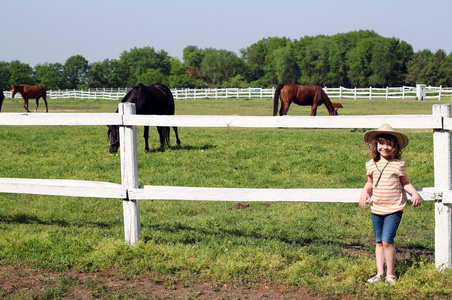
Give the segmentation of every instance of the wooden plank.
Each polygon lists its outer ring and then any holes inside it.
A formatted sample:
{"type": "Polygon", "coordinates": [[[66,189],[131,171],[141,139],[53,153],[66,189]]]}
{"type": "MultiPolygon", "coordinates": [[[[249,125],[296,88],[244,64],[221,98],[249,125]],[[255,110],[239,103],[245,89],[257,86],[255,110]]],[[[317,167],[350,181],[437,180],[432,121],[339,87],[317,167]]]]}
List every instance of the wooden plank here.
{"type": "Polygon", "coordinates": [[[21,126],[36,125],[68,125],[72,126],[85,125],[122,125],[122,115],[115,113],[0,113],[0,125],[17,125],[21,126]]]}
{"type": "Polygon", "coordinates": [[[0,193],[15,193],[38,194],[44,195],[67,196],[83,197],[106,198],[116,198],[123,199],[127,197],[126,189],[119,184],[103,182],[75,180],[53,179],[35,179],[13,178],[0,178],[0,193]]]}
{"type": "MultiPolygon", "coordinates": [[[[129,188],[139,188],[138,168],[137,145],[136,126],[120,126],[120,145],[121,167],[122,186],[129,188]]],[[[129,244],[134,245],[139,241],[141,228],[140,227],[140,213],[139,200],[133,199],[128,195],[127,199],[124,199],[123,204],[124,227],[125,239],[129,244]]],[[[119,112],[121,115],[134,114],[136,113],[135,105],[131,103],[121,103],[119,106],[119,112]]]]}
{"type": "MultiPolygon", "coordinates": [[[[150,200],[185,200],[208,201],[233,201],[256,202],[318,202],[341,203],[358,203],[362,189],[261,189],[239,188],[212,188],[194,187],[156,186],[146,185],[136,189],[129,189],[129,196],[131,199],[150,200]]],[[[438,195],[433,188],[423,188],[417,189],[424,200],[434,200],[438,198],[438,195]]]]}
{"type": "Polygon", "coordinates": [[[384,123],[390,124],[393,128],[402,129],[437,129],[442,128],[442,119],[431,115],[386,115],[364,116],[263,116],[221,116],[199,115],[178,115],[172,116],[150,115],[128,115],[124,117],[124,125],[151,126],[158,126],[199,127],[238,127],[261,128],[277,128],[281,127],[288,128],[378,128],[384,123]]]}
{"type": "MultiPolygon", "coordinates": [[[[442,128],[442,119],[431,115],[388,115],[366,116],[286,116],[282,117],[278,116],[225,116],[191,115],[162,116],[152,115],[128,115],[124,117],[124,124],[131,126],[135,125],[140,126],[148,125],[153,126],[206,127],[239,127],[262,128],[276,128],[280,127],[291,128],[377,128],[384,123],[389,123],[393,128],[404,129],[438,129],[442,128]]],[[[120,125],[123,123],[121,114],[111,113],[102,113],[98,114],[88,113],[2,113],[0,116],[0,125],[70,125],[74,126],[79,125],[120,125]]]]}
{"type": "Polygon", "coordinates": [[[443,123],[444,121],[444,126],[443,124],[444,128],[442,129],[447,130],[452,130],[452,118],[448,117],[446,117],[445,119],[444,117],[443,123]]]}
{"type": "Polygon", "coordinates": [[[452,190],[447,190],[449,191],[445,191],[443,192],[442,203],[445,204],[452,204],[452,190]]]}
{"type": "MultiPolygon", "coordinates": [[[[452,206],[438,201],[435,204],[435,267],[441,269],[448,268],[452,268],[452,206]]],[[[451,143],[451,132],[443,130],[434,130],[433,134],[434,156],[434,176],[435,188],[447,191],[452,190],[451,143]]],[[[450,105],[433,105],[432,110],[434,115],[444,117],[444,120],[451,117],[450,105]]]]}

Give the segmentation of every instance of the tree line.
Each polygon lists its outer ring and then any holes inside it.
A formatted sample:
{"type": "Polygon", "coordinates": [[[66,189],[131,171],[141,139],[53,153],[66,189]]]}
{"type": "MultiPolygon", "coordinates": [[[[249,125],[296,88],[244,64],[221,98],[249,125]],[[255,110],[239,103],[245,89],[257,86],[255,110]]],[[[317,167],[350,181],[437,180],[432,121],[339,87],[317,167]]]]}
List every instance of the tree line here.
{"type": "Polygon", "coordinates": [[[67,59],[65,63],[48,63],[38,64],[33,68],[28,64],[16,60],[11,62],[0,61],[0,85],[7,87],[16,84],[40,84],[49,89],[78,89],[112,87],[132,87],[139,83],[148,84],[160,82],[173,88],[234,87],[256,87],[267,88],[282,83],[315,84],[328,87],[385,87],[409,85],[413,86],[419,83],[435,86],[452,86],[452,53],[447,55],[444,50],[438,50],[434,53],[427,49],[415,53],[411,45],[396,38],[384,38],[373,31],[362,30],[331,36],[320,35],[312,37],[306,36],[297,40],[281,37],[264,38],[246,48],[240,50],[240,55],[228,50],[209,48],[202,49],[191,45],[184,48],[182,60],[171,56],[164,50],[156,51],[153,47],[134,48],[121,53],[119,59],[106,59],[101,62],[89,63],[82,55],[76,55],[67,59]]]}

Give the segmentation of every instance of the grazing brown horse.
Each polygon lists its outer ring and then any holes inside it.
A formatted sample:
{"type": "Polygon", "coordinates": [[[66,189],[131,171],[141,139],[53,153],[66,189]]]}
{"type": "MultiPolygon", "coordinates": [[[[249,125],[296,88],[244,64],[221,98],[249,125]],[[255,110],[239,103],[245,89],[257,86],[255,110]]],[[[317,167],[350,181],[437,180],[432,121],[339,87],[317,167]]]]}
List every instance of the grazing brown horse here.
{"type": "Polygon", "coordinates": [[[14,98],[15,94],[19,92],[20,92],[24,101],[23,107],[29,112],[28,107],[28,100],[31,99],[36,99],[36,105],[35,112],[37,111],[39,104],[39,99],[42,97],[45,103],[46,107],[46,112],[48,112],[48,107],[46,99],[46,91],[44,87],[40,85],[38,85],[32,86],[24,84],[20,84],[22,85],[15,85],[11,87],[12,94],[12,98],[14,98]]]}
{"type": "MultiPolygon", "coordinates": [[[[135,103],[136,107],[136,114],[163,115],[174,115],[175,111],[175,105],[173,96],[171,91],[167,86],[158,83],[147,86],[140,83],[127,93],[121,102],[126,102],[135,103]]],[[[115,125],[108,125],[108,134],[110,141],[109,152],[113,153],[117,152],[119,145],[119,126],[115,125]]],[[[160,139],[160,148],[164,148],[165,145],[169,147],[170,137],[170,127],[157,126],[160,139]]],[[[145,151],[150,152],[148,141],[149,137],[149,126],[144,126],[145,151]]],[[[178,135],[178,127],[173,127],[176,137],[177,147],[181,148],[181,142],[178,135]]]]}
{"type": "Polygon", "coordinates": [[[305,106],[308,105],[312,106],[311,112],[311,116],[316,116],[317,107],[322,104],[325,104],[328,110],[330,116],[337,115],[337,110],[335,110],[329,98],[319,85],[312,85],[304,86],[296,84],[279,84],[276,88],[274,98],[274,108],[273,115],[276,116],[278,109],[278,100],[280,97],[281,103],[281,108],[279,112],[280,116],[287,115],[288,110],[291,103],[293,102],[299,105],[305,106]]]}

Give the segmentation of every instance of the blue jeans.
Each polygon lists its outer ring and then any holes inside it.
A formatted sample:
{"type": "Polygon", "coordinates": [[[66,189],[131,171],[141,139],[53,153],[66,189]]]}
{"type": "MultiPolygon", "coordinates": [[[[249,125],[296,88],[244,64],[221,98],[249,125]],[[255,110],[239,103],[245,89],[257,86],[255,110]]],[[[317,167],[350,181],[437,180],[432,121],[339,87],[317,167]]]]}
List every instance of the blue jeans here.
{"type": "Polygon", "coordinates": [[[374,229],[375,237],[377,244],[383,241],[394,245],[394,239],[403,214],[403,210],[397,212],[386,215],[380,215],[372,214],[372,221],[374,229]]]}

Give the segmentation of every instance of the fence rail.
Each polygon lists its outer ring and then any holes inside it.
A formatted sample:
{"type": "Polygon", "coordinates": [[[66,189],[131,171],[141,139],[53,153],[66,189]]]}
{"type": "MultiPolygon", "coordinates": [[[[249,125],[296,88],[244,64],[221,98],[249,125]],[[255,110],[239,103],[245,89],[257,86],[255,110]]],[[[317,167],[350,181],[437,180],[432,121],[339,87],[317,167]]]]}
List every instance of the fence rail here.
{"type": "MultiPolygon", "coordinates": [[[[324,87],[323,89],[331,99],[382,99],[392,99],[396,98],[409,99],[417,99],[417,87],[402,86],[404,87],[368,88],[346,88],[342,87],[336,88],[332,88],[324,87]]],[[[229,88],[207,89],[173,89],[171,90],[175,99],[179,100],[190,99],[201,99],[252,98],[273,98],[275,88],[266,89],[262,88],[253,88],[229,88]]],[[[96,88],[98,89],[78,90],[73,89],[57,90],[48,90],[47,93],[51,99],[85,99],[108,100],[121,100],[131,88],[96,88]]],[[[452,87],[443,87],[426,87],[426,99],[452,100],[452,87]]],[[[4,91],[5,98],[11,98],[11,91],[4,91]]],[[[16,97],[20,97],[19,93],[16,97]]]]}
{"type": "Polygon", "coordinates": [[[139,200],[153,199],[174,200],[247,201],[300,202],[358,202],[361,189],[253,189],[231,188],[181,187],[171,186],[139,186],[136,137],[136,125],[151,125],[189,127],[225,127],[272,128],[286,127],[301,128],[377,128],[383,123],[389,123],[395,128],[426,128],[433,129],[434,150],[435,186],[417,188],[421,196],[426,200],[435,200],[435,264],[441,268],[452,268],[452,198],[451,141],[452,119],[450,115],[450,105],[433,105],[433,115],[392,115],[370,116],[296,116],[274,117],[232,116],[171,116],[135,115],[135,105],[128,103],[120,103],[118,113],[103,113],[99,114],[85,113],[57,113],[53,114],[37,113],[0,113],[0,125],[46,125],[50,126],[61,125],[120,125],[120,147],[122,184],[76,180],[44,179],[0,178],[0,193],[20,193],[86,197],[114,198],[123,199],[125,239],[133,245],[140,239],[140,223],[139,200]]]}

